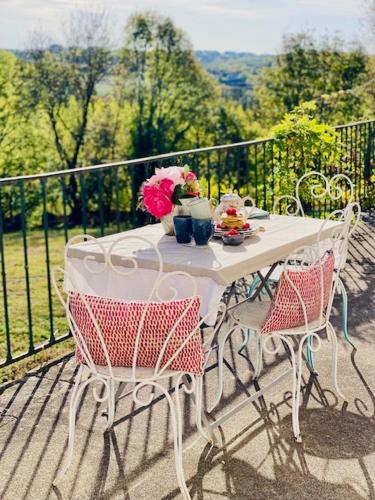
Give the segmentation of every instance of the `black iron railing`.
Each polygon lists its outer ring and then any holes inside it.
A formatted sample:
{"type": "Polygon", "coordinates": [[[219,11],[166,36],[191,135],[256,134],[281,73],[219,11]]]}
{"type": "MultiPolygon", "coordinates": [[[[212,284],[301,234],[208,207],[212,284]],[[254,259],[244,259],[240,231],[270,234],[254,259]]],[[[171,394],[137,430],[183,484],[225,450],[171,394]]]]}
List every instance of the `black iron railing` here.
{"type": "MultiPolygon", "coordinates": [[[[0,368],[31,355],[68,337],[63,312],[53,294],[51,283],[51,267],[61,261],[63,245],[74,234],[88,231],[97,235],[119,232],[146,222],[145,216],[137,210],[137,193],[142,180],[151,174],[156,166],[180,165],[189,164],[203,182],[209,197],[219,198],[224,191],[232,189],[243,195],[250,194],[260,207],[270,210],[279,191],[276,166],[280,160],[276,153],[273,138],[197,149],[138,159],[55,172],[0,179],[0,300],[0,368]]],[[[356,198],[363,203],[367,201],[371,175],[375,160],[375,120],[337,127],[341,151],[341,158],[337,165],[327,165],[322,158],[317,168],[328,175],[340,172],[349,174],[355,184],[356,198]]]]}

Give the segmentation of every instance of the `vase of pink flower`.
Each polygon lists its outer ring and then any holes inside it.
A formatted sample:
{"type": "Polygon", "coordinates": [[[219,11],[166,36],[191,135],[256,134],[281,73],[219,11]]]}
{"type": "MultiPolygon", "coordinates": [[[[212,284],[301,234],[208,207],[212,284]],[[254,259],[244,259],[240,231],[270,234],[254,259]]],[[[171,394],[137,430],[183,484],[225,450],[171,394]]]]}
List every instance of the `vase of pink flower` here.
{"type": "Polygon", "coordinates": [[[155,174],[147,180],[145,182],[142,187],[140,197],[140,207],[161,221],[166,235],[174,235],[173,217],[176,215],[189,215],[189,210],[188,206],[183,206],[180,200],[186,198],[194,198],[199,197],[200,193],[199,183],[195,174],[191,172],[188,166],[181,167],[175,166],[160,168],[155,169],[155,174]]]}

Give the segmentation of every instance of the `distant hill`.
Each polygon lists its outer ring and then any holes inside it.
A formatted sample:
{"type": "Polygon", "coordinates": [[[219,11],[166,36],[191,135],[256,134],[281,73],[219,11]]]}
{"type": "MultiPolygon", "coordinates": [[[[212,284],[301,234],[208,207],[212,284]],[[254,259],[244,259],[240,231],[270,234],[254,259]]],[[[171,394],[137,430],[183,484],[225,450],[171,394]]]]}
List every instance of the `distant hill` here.
{"type": "MultiPolygon", "coordinates": [[[[195,51],[196,56],[210,74],[215,77],[222,86],[226,95],[236,99],[242,99],[249,95],[251,91],[251,77],[259,71],[263,67],[271,65],[275,59],[275,56],[267,54],[257,54],[249,52],[237,52],[227,51],[223,52],[215,51],[195,51]]],[[[11,50],[16,56],[22,59],[27,59],[28,56],[27,51],[17,50],[11,50]]],[[[58,53],[64,48],[59,45],[51,45],[49,49],[51,52],[58,53]]]]}
{"type": "Polygon", "coordinates": [[[221,83],[228,94],[235,98],[242,98],[247,92],[251,91],[251,77],[259,71],[263,67],[272,65],[273,61],[275,60],[275,56],[267,54],[256,54],[249,52],[234,52],[228,51],[224,52],[212,51],[196,51],[196,55],[207,70],[211,74],[221,83]]]}

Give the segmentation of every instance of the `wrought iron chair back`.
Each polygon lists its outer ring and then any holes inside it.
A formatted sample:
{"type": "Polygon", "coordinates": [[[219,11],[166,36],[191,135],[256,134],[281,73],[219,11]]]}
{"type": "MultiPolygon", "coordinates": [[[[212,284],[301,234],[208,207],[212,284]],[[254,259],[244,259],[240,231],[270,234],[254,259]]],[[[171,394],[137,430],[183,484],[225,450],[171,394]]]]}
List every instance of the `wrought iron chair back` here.
{"type": "Polygon", "coordinates": [[[305,210],[302,202],[304,185],[313,180],[313,184],[306,187],[310,196],[311,203],[320,202],[327,198],[332,203],[338,202],[341,198],[344,206],[354,201],[354,185],[348,176],[344,174],[337,174],[329,178],[317,171],[312,171],[303,175],[297,182],[295,191],[295,195],[284,195],[277,198],[274,203],[273,208],[273,213],[291,216],[305,216],[305,210]]]}
{"type": "Polygon", "coordinates": [[[278,197],[275,201],[273,205],[272,213],[277,214],[291,216],[304,216],[304,211],[301,203],[299,199],[292,195],[285,195],[278,197]]]}
{"type": "MultiPolygon", "coordinates": [[[[149,379],[154,380],[163,376],[166,370],[171,369],[171,365],[188,343],[200,330],[211,311],[202,319],[198,320],[190,332],[184,337],[179,345],[171,345],[170,341],[180,324],[191,312],[193,304],[199,299],[196,280],[189,274],[183,271],[163,272],[163,260],[159,249],[151,242],[144,237],[132,235],[125,235],[113,241],[109,246],[105,246],[100,240],[88,235],[79,235],[74,237],[67,243],[65,251],[65,264],[68,258],[69,250],[84,241],[89,242],[91,253],[82,260],[87,272],[97,275],[110,271],[123,276],[125,278],[139,269],[139,259],[150,257],[150,253],[154,253],[154,257],[156,276],[145,299],[142,303],[142,310],[136,332],[131,366],[132,374],[131,378],[136,382],[139,365],[139,357],[141,342],[143,338],[145,321],[152,305],[156,302],[164,305],[164,310],[168,315],[168,309],[173,307],[178,299],[179,291],[173,285],[173,280],[182,277],[184,286],[183,297],[186,301],[183,310],[177,319],[166,333],[157,356],[157,360],[149,379]],[[144,245],[141,250],[135,253],[126,245],[131,242],[144,245]],[[174,349],[167,361],[163,363],[166,351],[170,352],[174,349]]],[[[66,264],[65,269],[55,268],[53,275],[54,285],[66,312],[69,326],[87,366],[93,373],[97,374],[98,370],[84,332],[80,328],[70,306],[70,301],[72,293],[77,295],[81,300],[94,327],[96,336],[101,348],[110,377],[114,378],[113,366],[103,330],[88,297],[76,279],[73,272],[68,272],[66,264]],[[60,288],[58,276],[61,272],[63,276],[66,293],[60,288]]]]}
{"type": "Polygon", "coordinates": [[[337,202],[341,201],[339,208],[344,207],[353,202],[355,193],[353,183],[347,175],[343,174],[337,174],[329,178],[328,178],[320,172],[312,171],[303,175],[297,182],[296,187],[295,196],[299,201],[299,202],[302,207],[303,188],[308,182],[312,182],[312,185],[306,186],[309,194],[311,203],[314,205],[315,202],[321,202],[328,199],[329,201],[337,206],[337,202]]]}
{"type": "MultiPolygon", "coordinates": [[[[146,238],[132,234],[127,234],[107,243],[88,235],[74,236],[65,247],[65,268],[57,267],[53,273],[53,282],[57,293],[65,309],[69,325],[83,360],[79,368],[70,400],[69,421],[69,437],[66,463],[61,469],[58,478],[62,477],[72,462],[75,432],[75,422],[78,406],[86,387],[94,382],[93,395],[96,401],[101,403],[106,410],[107,418],[107,429],[113,425],[115,416],[116,402],[130,382],[133,387],[130,393],[135,404],[145,407],[149,405],[154,398],[157,390],[164,396],[169,406],[174,448],[176,474],[178,483],[184,498],[189,499],[190,495],[185,482],[183,470],[182,441],[183,428],[180,395],[181,391],[191,396],[195,402],[197,428],[201,435],[209,441],[215,440],[214,432],[208,424],[202,409],[203,379],[200,369],[190,372],[184,363],[172,367],[173,362],[192,338],[197,334],[195,345],[203,344],[198,359],[203,372],[203,349],[208,346],[223,321],[225,306],[217,308],[223,314],[204,343],[200,335],[200,331],[206,319],[213,314],[211,309],[203,319],[199,318],[199,300],[196,280],[186,272],[165,272],[161,252],[155,245],[146,238]],[[90,277],[99,277],[108,272],[121,277],[121,282],[139,269],[141,260],[152,258],[155,274],[155,280],[151,282],[145,299],[141,301],[121,301],[142,304],[141,313],[134,322],[136,326],[132,331],[130,342],[134,342],[134,351],[131,351],[131,361],[125,366],[125,370],[116,371],[117,365],[113,366],[104,329],[90,302],[90,295],[80,277],[75,275],[74,268],[68,265],[68,256],[80,251],[78,244],[83,242],[86,244],[83,264],[90,277]],[[143,328],[150,312],[152,304],[157,303],[156,313],[159,313],[158,305],[163,304],[162,312],[167,313],[176,301],[183,306],[170,316],[170,321],[164,323],[160,338],[154,341],[156,354],[150,366],[144,367],[139,366],[140,347],[146,333],[143,328]],[[83,305],[92,324],[96,341],[100,346],[105,362],[104,371],[102,364],[97,364],[83,328],[73,313],[71,299],[73,294],[80,299],[83,305]],[[188,317],[193,301],[195,305],[194,314],[179,333],[178,340],[171,345],[171,339],[174,333],[183,320],[188,317]],[[163,380],[167,378],[174,379],[174,397],[163,380]],[[173,283],[176,278],[183,280],[183,291],[173,283]],[[148,396],[141,397],[141,393],[146,386],[152,389],[148,396]],[[97,390],[97,383],[101,383],[105,389],[102,396],[97,390]],[[115,382],[120,382],[116,391],[115,382]],[[84,378],[84,372],[88,377],[84,378]]],[[[121,326],[121,335],[127,335],[126,327],[121,326]]],[[[153,319],[152,328],[158,326],[153,319]]]]}
{"type": "Polygon", "coordinates": [[[307,334],[310,330],[307,312],[307,308],[300,291],[292,279],[291,274],[296,271],[307,271],[319,268],[319,289],[320,293],[319,302],[319,329],[326,327],[331,314],[333,298],[339,283],[340,273],[345,264],[347,256],[348,239],[350,233],[353,207],[351,204],[344,210],[337,210],[331,213],[322,223],[318,236],[316,244],[300,248],[290,254],[283,264],[283,273],[288,283],[294,291],[297,297],[303,312],[304,322],[304,328],[307,334]],[[335,271],[333,274],[332,281],[329,285],[328,303],[324,304],[324,298],[325,280],[323,263],[326,252],[337,253],[339,256],[338,262],[335,263],[335,271]],[[326,230],[328,224],[333,220],[340,223],[330,230],[328,236],[326,230]]]}

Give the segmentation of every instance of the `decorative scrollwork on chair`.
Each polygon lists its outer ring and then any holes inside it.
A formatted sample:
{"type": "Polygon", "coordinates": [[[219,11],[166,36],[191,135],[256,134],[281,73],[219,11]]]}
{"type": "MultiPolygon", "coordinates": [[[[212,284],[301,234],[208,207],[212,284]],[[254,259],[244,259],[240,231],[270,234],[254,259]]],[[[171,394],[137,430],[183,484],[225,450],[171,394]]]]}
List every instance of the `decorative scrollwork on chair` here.
{"type": "MultiPolygon", "coordinates": [[[[57,267],[53,273],[53,283],[65,310],[69,326],[76,341],[76,358],[80,365],[70,403],[68,452],[65,466],[61,471],[61,475],[65,473],[73,457],[76,412],[84,390],[90,384],[101,384],[105,391],[100,394],[96,385],[92,388],[94,399],[108,407],[107,429],[114,423],[116,399],[115,383],[134,384],[133,399],[137,405],[147,406],[153,402],[155,389],[164,396],[168,403],[171,414],[177,479],[184,498],[190,498],[183,474],[182,453],[182,414],[180,400],[181,391],[193,398],[196,404],[196,414],[197,428],[205,439],[214,442],[215,436],[203,414],[202,381],[205,357],[205,346],[209,339],[201,340],[201,329],[212,310],[200,319],[201,300],[199,296],[196,280],[186,272],[165,272],[161,252],[151,241],[141,236],[131,234],[112,240],[100,240],[88,235],[76,236],[69,241],[65,250],[65,268],[57,267]],[[141,261],[149,258],[152,253],[154,277],[148,285],[144,300],[120,300],[88,294],[73,267],[68,265],[68,256],[72,255],[82,259],[85,270],[96,279],[106,273],[111,273],[124,281],[135,273],[141,271],[141,261]],[[162,382],[167,380],[174,380],[174,398],[162,382]],[[140,392],[147,387],[152,387],[152,394],[145,399],[140,396],[140,392]],[[86,245],[85,258],[80,253],[82,244],[86,245]],[[60,274],[65,279],[61,288],[60,274]],[[84,372],[89,378],[83,380],[84,372]]],[[[212,337],[217,332],[217,327],[212,331],[212,337]]],[[[224,320],[222,315],[218,325],[224,320]]]]}

